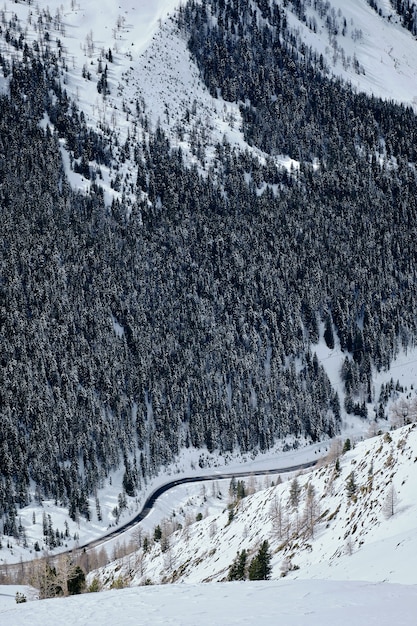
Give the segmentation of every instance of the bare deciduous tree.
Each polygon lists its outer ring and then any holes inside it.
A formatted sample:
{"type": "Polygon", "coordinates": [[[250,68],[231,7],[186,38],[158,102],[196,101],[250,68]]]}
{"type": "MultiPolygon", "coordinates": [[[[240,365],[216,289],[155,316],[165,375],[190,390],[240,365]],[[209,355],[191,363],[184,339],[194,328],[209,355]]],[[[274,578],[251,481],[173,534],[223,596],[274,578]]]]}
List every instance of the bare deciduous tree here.
{"type": "Polygon", "coordinates": [[[388,519],[395,515],[398,502],[398,496],[393,484],[390,484],[383,506],[383,510],[384,516],[388,519]]]}
{"type": "Polygon", "coordinates": [[[218,528],[216,520],[212,520],[210,523],[209,530],[209,536],[211,539],[217,534],[218,530],[218,528]]]}
{"type": "Polygon", "coordinates": [[[276,494],[271,505],[269,513],[271,518],[274,532],[279,539],[282,539],[288,535],[289,529],[289,521],[288,516],[282,503],[280,498],[276,494]]]}
{"type": "Polygon", "coordinates": [[[145,572],[145,555],[143,549],[141,549],[136,552],[135,568],[142,578],[145,572]]]}
{"type": "Polygon", "coordinates": [[[319,513],[319,505],[317,500],[314,486],[310,482],[307,488],[307,494],[304,513],[304,522],[306,527],[306,531],[309,537],[314,537],[314,529],[319,513]]]}

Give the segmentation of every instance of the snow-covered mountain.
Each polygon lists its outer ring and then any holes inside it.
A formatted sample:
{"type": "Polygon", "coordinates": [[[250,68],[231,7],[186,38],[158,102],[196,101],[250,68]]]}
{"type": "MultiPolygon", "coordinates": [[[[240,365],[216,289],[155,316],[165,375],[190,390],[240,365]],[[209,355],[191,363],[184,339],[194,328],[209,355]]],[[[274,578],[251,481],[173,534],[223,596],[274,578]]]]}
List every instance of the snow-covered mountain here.
{"type": "MultiPolygon", "coordinates": [[[[147,0],[132,8],[132,2],[57,2],[13,2],[5,0],[1,13],[1,56],[11,64],[26,60],[26,43],[43,54],[56,55],[59,74],[56,79],[81,112],[86,125],[105,141],[111,158],[100,164],[93,159],[84,164],[63,136],[59,136],[60,151],[70,184],[88,195],[97,180],[108,208],[117,199],[128,217],[140,199],[147,201],[146,183],[137,189],[137,171],[143,157],[135,148],[158,128],[163,130],[171,148],[180,148],[185,164],[212,181],[220,179],[219,147],[224,142],[250,163],[244,177],[248,187],[253,187],[260,198],[266,189],[276,195],[282,182],[266,183],[255,170],[255,160],[272,171],[284,165],[291,177],[302,165],[299,154],[267,153],[244,135],[243,103],[224,99],[219,88],[216,97],[203,80],[202,72],[190,51],[187,33],[177,19],[177,2],[147,0]],[[84,176],[84,168],[89,169],[90,177],[84,176]]],[[[405,28],[389,0],[374,2],[333,0],[329,2],[288,2],[284,12],[294,48],[302,56],[308,48],[319,58],[322,75],[341,79],[358,91],[416,108],[417,61],[415,36],[405,28]]],[[[222,498],[206,496],[208,510],[217,505],[210,516],[199,523],[197,537],[180,548],[191,563],[197,553],[201,562],[178,575],[178,579],[200,580],[225,578],[233,554],[244,545],[234,529],[247,526],[248,551],[253,548],[255,521],[260,515],[266,527],[270,522],[270,509],[276,497],[288,500],[288,485],[255,494],[240,502],[222,540],[214,530],[225,525],[227,490],[222,486],[222,498]],[[213,573],[207,553],[222,554],[213,573]]],[[[295,563],[303,571],[318,569],[320,560],[339,570],[337,555],[352,550],[352,562],[368,527],[373,529],[371,495],[365,508],[345,499],[343,486],[347,478],[347,466],[342,464],[342,475],[333,479],[333,469],[321,469],[311,480],[319,503],[331,482],[338,494],[326,497],[328,504],[321,512],[333,535],[320,550],[316,538],[305,540],[295,563]],[[360,510],[362,518],[354,533],[348,518],[356,519],[360,510]],[[329,520],[340,504],[340,514],[329,520]]],[[[96,492],[99,496],[85,495],[93,524],[86,524],[74,515],[66,540],[75,542],[105,533],[111,523],[119,523],[118,507],[124,470],[114,470],[115,462],[96,492]]],[[[379,389],[391,385],[391,377],[400,382],[387,396],[388,407],[402,395],[413,394],[415,353],[412,342],[404,349],[399,339],[388,367],[373,365],[373,389],[358,393],[370,414],[376,415],[379,389]]],[[[317,336],[311,345],[333,388],[342,400],[341,427],[349,436],[351,425],[359,423],[344,410],[345,389],[339,373],[344,362],[356,362],[336,336],[332,347],[326,344],[324,322],[320,319],[317,336]]],[[[217,452],[196,449],[188,443],[186,452],[166,472],[188,473],[200,465],[222,466],[234,459],[243,457],[236,452],[220,459],[217,452]]],[[[39,503],[32,502],[24,507],[21,520],[32,545],[42,539],[39,503]]],[[[167,576],[165,562],[168,557],[177,563],[176,555],[159,554],[154,546],[146,577],[159,582],[167,576]]],[[[125,348],[129,315],[123,325],[109,307],[104,311],[112,332],[125,348]]],[[[45,499],[44,508],[52,516],[51,524],[63,531],[65,516],[52,499],[45,499]]],[[[224,372],[215,382],[225,397],[224,406],[229,409],[233,395],[232,380],[224,372]]],[[[272,349],[268,342],[257,349],[264,377],[270,377],[272,349]]],[[[30,548],[11,545],[2,547],[4,562],[16,561],[30,548]]],[[[274,557],[275,575],[285,563],[292,563],[291,542],[274,557]]],[[[280,330],[308,344],[308,332],[300,322],[301,333],[280,323],[280,330]]],[[[395,171],[398,165],[394,157],[387,160],[382,138],[378,161],[395,171]]],[[[132,515],[140,500],[136,494],[128,496],[123,518],[132,515]]],[[[256,345],[260,338],[242,326],[242,345],[256,345]]],[[[251,409],[257,409],[259,391],[250,379],[248,385],[251,409]]],[[[153,407],[147,393],[142,395],[147,425],[152,423],[153,407]]],[[[308,366],[298,352],[292,361],[296,375],[308,366]]],[[[259,26],[264,22],[262,2],[251,2],[259,26]]],[[[369,467],[363,467],[356,477],[359,487],[365,489],[369,467]]],[[[55,127],[46,111],[39,125],[47,132],[55,127]]],[[[1,92],[7,93],[10,86],[10,73],[0,77],[1,92]]],[[[295,249],[307,229],[297,231],[289,248],[295,249]]],[[[207,238],[215,254],[223,239],[207,238]]],[[[393,521],[383,520],[380,500],[378,521],[384,529],[393,521]]],[[[361,309],[356,328],[363,331],[365,313],[361,309]]],[[[288,512],[292,527],[303,512],[288,512]]],[[[280,441],[272,451],[281,453],[289,441],[280,441]]],[[[233,255],[237,268],[245,265],[239,252],[233,255]]],[[[205,323],[215,316],[210,312],[199,317],[205,323]]],[[[308,164],[315,172],[320,166],[318,159],[308,164]]],[[[198,297],[190,290],[186,306],[198,297]]],[[[184,273],[192,274],[197,267],[191,263],[184,273]]],[[[143,273],[150,274],[155,270],[149,262],[143,273]]],[[[133,401],[128,410],[136,416],[137,406],[133,401]]],[[[392,446],[382,442],[385,456],[392,446]]],[[[66,284],[65,272],[60,268],[62,284],[66,284]]],[[[124,303],[119,312],[124,315],[129,306],[124,303]]],[[[402,340],[405,344],[408,334],[402,329],[402,340]]],[[[285,365],[289,355],[278,356],[285,365]]],[[[74,367],[70,372],[71,381],[76,375],[74,367]]],[[[398,441],[392,448],[399,455],[398,441]]],[[[265,325],[265,310],[259,325],[265,325]]],[[[153,202],[157,210],[162,199],[153,202]]],[[[187,240],[187,228],[180,235],[187,240]]],[[[48,394],[54,385],[48,380],[48,394]]],[[[313,372],[318,366],[307,364],[313,372]]],[[[118,344],[112,356],[121,350],[118,344]]],[[[362,467],[356,456],[355,465],[362,467]]]]}
{"type": "MultiPolygon", "coordinates": [[[[308,117],[320,98],[306,106],[306,146],[284,141],[291,126],[287,116],[276,145],[268,151],[268,130],[250,127],[263,106],[275,105],[276,122],[286,106],[275,83],[272,96],[259,89],[271,76],[254,77],[253,100],[228,98],[203,66],[187,26],[184,4],[173,0],[118,1],[5,2],[0,12],[0,92],[14,91],[11,68],[32,66],[20,84],[40,92],[38,103],[24,89],[13,106],[33,105],[50,150],[57,149],[71,187],[82,192],[87,201],[65,214],[72,201],[64,176],[57,173],[55,205],[45,193],[38,203],[44,214],[23,203],[14,217],[12,202],[38,188],[2,179],[12,147],[16,166],[52,168],[42,153],[21,159],[13,137],[1,142],[0,192],[10,223],[3,223],[5,266],[0,283],[14,303],[0,312],[6,347],[2,351],[7,408],[2,417],[0,500],[4,535],[0,549],[2,568],[48,549],[56,552],[100,536],[135,513],[148,492],[172,474],[188,476],[245,462],[249,471],[255,461],[328,455],[328,462],[312,472],[292,477],[247,478],[231,490],[230,480],[175,489],[128,538],[83,556],[94,569],[87,584],[103,588],[186,582],[171,589],[133,589],[73,599],[3,608],[10,623],[78,623],[121,621],[112,611],[124,611],[124,625],[135,621],[137,611],[148,612],[142,623],[253,623],[263,615],[266,623],[306,624],[327,623],[389,623],[402,612],[403,624],[414,624],[416,579],[411,557],[417,553],[414,498],[416,430],[413,424],[368,440],[341,454],[346,437],[353,443],[367,432],[414,420],[416,350],[413,338],[415,154],[405,141],[399,120],[414,132],[412,110],[417,111],[417,57],[412,15],[404,18],[403,3],[386,0],[248,2],[244,20],[222,14],[214,0],[201,28],[217,28],[213,64],[227,28],[229,45],[249,23],[277,46],[287,45],[283,74],[298,86],[293,118],[308,99],[296,67],[313,70],[339,89],[341,107],[350,96],[346,86],[375,99],[350,99],[352,155],[337,169],[348,134],[320,142],[320,124],[308,117]],[[239,551],[250,561],[266,538],[270,544],[273,582],[223,584],[239,551]],[[338,259],[349,275],[336,277],[327,299],[319,299],[338,259]],[[317,251],[312,242],[337,240],[336,251],[321,265],[326,246],[317,251]],[[321,185],[326,185],[329,204],[317,222],[321,185]],[[31,427],[41,444],[26,457],[31,427]],[[349,184],[370,195],[371,208],[349,188],[349,184]],[[47,94],[41,90],[46,75],[56,84],[47,94]],[[366,249],[369,254],[354,270],[352,260],[366,249]],[[281,237],[276,229],[299,210],[281,237]],[[213,199],[198,212],[199,193],[213,199]],[[342,430],[334,445],[318,441],[342,430]],[[366,245],[356,246],[357,232],[367,232],[366,245]],[[388,111],[376,98],[403,105],[388,111]],[[179,182],[196,192],[190,203],[179,182]],[[296,266],[304,249],[312,249],[308,260],[296,266]],[[371,280],[368,301],[361,290],[365,280],[371,280]],[[67,232],[73,236],[75,251],[66,246],[67,232]],[[36,54],[46,65],[45,75],[36,64],[36,54]],[[378,229],[384,218],[396,229],[378,229]],[[384,332],[375,340],[377,317],[384,332]],[[195,326],[202,332],[197,340],[189,334],[195,326]],[[390,277],[381,288],[375,275],[390,277]],[[83,293],[72,312],[70,301],[83,293]],[[208,415],[215,426],[204,431],[208,415]],[[36,336],[43,347],[29,345],[36,336]],[[256,423],[259,439],[249,429],[256,423]]],[[[229,93],[239,91],[238,75],[228,82],[229,93]]],[[[322,110],[323,124],[340,112],[322,110]]]]}
{"type": "MultiPolygon", "coordinates": [[[[88,124],[100,133],[107,125],[113,132],[113,138],[122,146],[128,137],[134,139],[143,132],[142,120],[145,113],[153,129],[160,124],[174,147],[181,147],[191,163],[197,163],[205,170],[212,162],[216,145],[225,136],[231,145],[243,150],[248,149],[262,160],[266,157],[259,149],[249,146],[243,137],[241,113],[237,104],[210,95],[188,50],[186,38],[173,18],[179,6],[178,0],[142,0],[136,7],[126,0],[115,3],[72,1],[65,4],[57,0],[46,3],[14,2],[7,0],[2,7],[3,23],[12,34],[15,22],[17,36],[23,31],[28,42],[46,39],[51,49],[59,53],[63,86],[84,113],[88,124]],[[107,77],[109,93],[96,91],[105,64],[108,68],[107,77]],[[192,148],[197,134],[204,144],[203,164],[192,148]],[[114,62],[108,62],[109,51],[114,62]]],[[[342,78],[359,91],[417,108],[417,61],[415,37],[403,27],[389,0],[379,0],[373,9],[366,0],[353,0],[347,4],[341,0],[326,2],[287,3],[286,16],[299,46],[306,45],[323,57],[326,74],[342,78]]],[[[18,58],[23,54],[3,38],[2,55],[18,58]]],[[[276,160],[289,168],[298,166],[295,155],[283,155],[276,160]]],[[[111,171],[101,183],[106,189],[109,197],[122,197],[111,187],[111,171]]],[[[69,171],[73,184],[81,189],[88,189],[89,182],[69,171]]],[[[129,198],[129,169],[133,167],[128,158],[122,179],[126,181],[125,192],[129,198]]]]}

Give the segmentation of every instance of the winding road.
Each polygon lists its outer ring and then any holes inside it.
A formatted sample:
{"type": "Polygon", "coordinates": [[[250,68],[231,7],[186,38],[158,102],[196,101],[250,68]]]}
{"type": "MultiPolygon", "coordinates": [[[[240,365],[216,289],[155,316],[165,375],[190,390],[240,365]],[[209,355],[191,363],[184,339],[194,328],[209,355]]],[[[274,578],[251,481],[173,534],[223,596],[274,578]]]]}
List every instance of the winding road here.
{"type": "Polygon", "coordinates": [[[86,543],[80,546],[79,549],[84,550],[95,548],[109,540],[119,536],[125,532],[131,529],[144,519],[150,513],[156,502],[164,493],[173,488],[183,484],[244,477],[257,476],[264,476],[270,474],[275,474],[288,473],[314,467],[318,463],[318,458],[316,460],[282,468],[272,468],[267,469],[225,473],[218,473],[210,475],[181,478],[169,482],[159,487],[148,496],[141,510],[135,516],[135,517],[121,526],[97,539],[86,543]]]}
{"type": "MultiPolygon", "coordinates": [[[[319,459],[295,465],[285,467],[246,471],[223,473],[215,473],[210,475],[179,478],[175,480],[168,482],[154,490],[147,498],[141,510],[129,521],[101,537],[83,544],[77,547],[76,551],[88,551],[94,549],[110,540],[120,536],[127,531],[132,529],[148,515],[154,506],[156,502],[164,493],[173,488],[184,484],[245,477],[258,476],[264,476],[270,474],[280,474],[293,472],[314,467],[318,463],[319,459]]],[[[10,579],[15,574],[22,573],[26,565],[30,565],[34,561],[27,561],[19,563],[0,565],[0,575],[3,575],[10,579]]],[[[49,557],[52,561],[62,554],[70,554],[74,551],[71,549],[49,557]]]]}

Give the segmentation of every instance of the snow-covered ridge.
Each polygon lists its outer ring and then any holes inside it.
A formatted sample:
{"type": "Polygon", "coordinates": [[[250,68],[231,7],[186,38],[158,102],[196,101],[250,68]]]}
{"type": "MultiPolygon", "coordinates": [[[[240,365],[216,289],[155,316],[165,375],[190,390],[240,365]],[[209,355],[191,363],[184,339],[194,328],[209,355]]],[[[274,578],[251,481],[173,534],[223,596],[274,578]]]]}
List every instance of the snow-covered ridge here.
{"type": "MultiPolygon", "coordinates": [[[[184,35],[179,32],[173,17],[179,0],[143,0],[135,6],[126,0],[119,3],[77,0],[39,2],[35,4],[5,0],[2,11],[3,33],[1,39],[1,53],[14,59],[23,53],[6,41],[6,31],[22,33],[29,43],[37,40],[42,48],[47,44],[60,55],[62,62],[62,84],[84,114],[88,124],[101,134],[103,127],[110,130],[119,145],[123,145],[128,137],[133,143],[143,135],[141,120],[145,114],[154,129],[159,123],[174,146],[180,146],[189,163],[197,163],[202,172],[212,164],[216,145],[225,137],[231,145],[240,150],[248,149],[263,162],[265,155],[245,142],[241,129],[241,117],[238,105],[213,98],[200,80],[198,69],[189,55],[184,35]],[[96,89],[107,65],[108,93],[96,89]]],[[[307,3],[306,18],[300,21],[290,10],[291,5],[286,9],[289,24],[301,41],[323,56],[332,74],[350,82],[359,90],[415,107],[417,100],[417,67],[416,42],[412,35],[395,21],[386,19],[392,12],[386,0],[381,5],[381,16],[363,0],[354,0],[347,4],[339,0],[329,2],[307,3]],[[335,23],[334,34],[329,34],[328,19],[335,23]]],[[[123,188],[127,198],[131,197],[133,161],[129,158],[121,164],[116,146],[114,170],[102,169],[102,184],[109,202],[114,197],[121,198],[123,188]],[[114,184],[117,172],[122,188],[114,184]]],[[[83,190],[89,189],[89,182],[68,170],[73,185],[83,190]]],[[[290,168],[298,165],[289,155],[277,158],[277,164],[290,168]]]]}

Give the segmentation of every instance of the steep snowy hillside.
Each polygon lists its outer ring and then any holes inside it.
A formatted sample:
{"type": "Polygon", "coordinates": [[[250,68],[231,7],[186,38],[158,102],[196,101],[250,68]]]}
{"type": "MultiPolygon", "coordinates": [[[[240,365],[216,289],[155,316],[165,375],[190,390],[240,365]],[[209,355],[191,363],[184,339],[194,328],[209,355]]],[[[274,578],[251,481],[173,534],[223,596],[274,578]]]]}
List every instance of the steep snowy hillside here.
{"type": "Polygon", "coordinates": [[[403,28],[389,0],[384,0],[373,3],[366,0],[351,0],[347,3],[342,0],[332,0],[328,2],[305,2],[305,13],[301,21],[294,15],[290,15],[289,19],[292,26],[305,44],[311,46],[327,60],[329,72],[350,82],[354,87],[371,95],[402,102],[417,109],[417,90],[416,86],[417,68],[415,51],[417,44],[415,37],[403,28]],[[313,10],[313,4],[317,6],[317,10],[313,10]]]}
{"type": "MultiPolygon", "coordinates": [[[[164,129],[173,146],[180,146],[191,163],[198,163],[203,170],[212,164],[216,145],[225,137],[231,145],[243,150],[248,149],[264,163],[266,155],[246,142],[242,133],[242,119],[238,104],[211,97],[187,48],[187,34],[179,30],[175,17],[178,0],[143,1],[134,7],[126,0],[117,3],[70,1],[66,5],[57,0],[35,4],[6,0],[2,8],[3,24],[10,36],[3,38],[2,54],[19,59],[21,52],[13,46],[13,38],[24,32],[28,43],[39,40],[41,46],[47,43],[62,58],[62,82],[67,91],[84,113],[88,124],[98,130],[108,127],[113,131],[114,139],[122,146],[128,137],[133,140],[141,136],[144,114],[154,129],[158,124],[164,129]],[[96,90],[105,69],[107,89],[96,90]]],[[[322,57],[326,73],[346,80],[359,90],[375,96],[398,101],[417,107],[417,90],[412,91],[417,77],[416,42],[412,34],[403,28],[395,17],[388,0],[380,3],[381,16],[364,0],[354,0],[347,5],[341,0],[326,2],[288,3],[285,13],[297,47],[309,47],[322,57]]],[[[126,198],[132,198],[128,173],[134,163],[119,154],[117,158],[126,164],[119,175],[126,198]]],[[[103,184],[109,199],[122,196],[115,191],[111,172],[103,172],[103,184]]],[[[275,161],[289,168],[298,166],[297,159],[284,155],[275,161]]],[[[73,184],[81,189],[88,189],[89,181],[71,173],[73,184]]]]}
{"type": "MultiPolygon", "coordinates": [[[[17,42],[22,36],[29,46],[37,41],[42,53],[46,46],[59,57],[61,67],[60,78],[63,88],[82,111],[89,127],[106,135],[111,133],[115,159],[113,164],[118,172],[121,158],[125,163],[126,155],[121,157],[116,144],[124,144],[128,136],[137,137],[139,118],[137,106],[138,93],[130,103],[125,101],[122,89],[125,74],[136,60],[145,52],[158,28],[177,4],[177,0],[146,0],[133,7],[131,2],[124,0],[116,4],[109,2],[79,2],[72,0],[64,4],[56,0],[50,2],[38,2],[35,7],[31,2],[5,2],[2,9],[2,42],[1,53],[7,59],[23,59],[23,46],[17,42]]],[[[102,167],[100,174],[101,182],[108,204],[114,198],[122,198],[113,170],[102,167]]],[[[66,143],[62,142],[63,156],[69,178],[75,188],[86,191],[90,188],[90,180],[74,172],[74,168],[66,151],[66,143]]],[[[126,177],[125,201],[133,202],[134,196],[130,190],[129,173],[134,167],[134,161],[128,160],[124,173],[126,177]]]]}
{"type": "MultiPolygon", "coordinates": [[[[355,89],[377,97],[396,100],[417,109],[417,89],[412,88],[417,82],[416,39],[394,19],[387,3],[381,16],[364,0],[356,0],[347,4],[341,0],[326,2],[287,3],[286,12],[287,18],[298,48],[309,47],[323,57],[324,73],[347,80],[355,89]],[[305,10],[297,11],[297,6],[305,6],[305,10]]],[[[185,46],[184,36],[172,22],[168,21],[155,35],[150,46],[128,72],[129,89],[127,93],[132,94],[132,84],[145,101],[153,124],[160,124],[174,145],[180,145],[191,157],[192,163],[196,160],[206,167],[212,163],[214,147],[224,135],[231,144],[243,150],[248,148],[264,162],[266,155],[246,142],[242,133],[242,119],[239,106],[235,103],[211,97],[202,83],[198,71],[185,46]]],[[[291,155],[277,158],[276,162],[289,168],[298,166],[297,160],[291,155]]]]}
{"type": "Polygon", "coordinates": [[[314,471],[282,478],[270,477],[276,485],[265,488],[263,480],[250,479],[202,487],[199,496],[184,496],[158,525],[161,535],[139,529],[135,538],[142,545],[134,552],[89,576],[91,581],[96,575],[105,588],[121,585],[132,586],[151,583],[224,581],[230,578],[230,567],[238,554],[246,550],[246,577],[249,563],[265,540],[269,542],[273,580],[282,577],[395,582],[405,584],[417,584],[417,578],[413,560],[408,557],[417,551],[415,487],[417,482],[417,424],[412,424],[367,440],[350,449],[350,441],[335,442],[326,462],[314,471]]]}
{"type": "Polygon", "coordinates": [[[137,529],[136,539],[147,545],[103,568],[90,573],[87,583],[96,591],[102,587],[114,590],[61,599],[35,601],[36,591],[29,587],[0,586],[0,615],[17,626],[29,623],[50,626],[69,622],[86,626],[91,623],[110,624],[122,620],[123,625],[134,624],[160,624],[253,624],[261,617],[264,625],[275,624],[281,619],[287,626],[307,623],[312,626],[327,623],[366,625],[375,621],[382,626],[388,626],[395,619],[405,626],[414,625],[417,581],[413,558],[417,548],[415,489],[417,460],[415,454],[417,443],[417,425],[412,424],[368,440],[351,449],[348,441],[334,445],[326,463],[314,471],[291,477],[266,488],[252,479],[229,484],[218,481],[193,496],[185,497],[160,525],[163,534],[156,540],[137,529]],[[233,577],[231,567],[237,554],[246,553],[247,566],[265,539],[269,542],[273,580],[228,582],[199,585],[201,581],[225,581],[233,577]],[[16,592],[25,596],[29,602],[15,605],[16,592]],[[159,582],[190,583],[159,586],[159,582]]]}
{"type": "MultiPolygon", "coordinates": [[[[417,306],[415,279],[417,123],[414,113],[417,69],[416,40],[385,0],[374,9],[365,0],[284,2],[245,0],[178,3],[172,1],[112,2],[6,2],[0,11],[1,116],[0,121],[0,205],[2,229],[0,262],[1,320],[0,517],[5,538],[0,549],[2,566],[45,550],[57,551],[104,533],[134,514],[150,488],[169,473],[194,473],[235,460],[319,443],[340,434],[379,428],[393,412],[402,424],[415,409],[417,306]]],[[[229,522],[227,544],[237,551],[241,539],[230,537],[243,509],[229,510],[225,488],[210,501],[218,515],[209,529],[203,519],[199,529],[219,558],[215,578],[224,578],[233,555],[215,542],[218,528],[229,522]]],[[[161,556],[155,546],[148,578],[188,577],[188,566],[167,549],[161,556]],[[172,559],[171,573],[162,573],[167,558],[172,559]]],[[[350,540],[346,526],[336,528],[333,550],[356,549],[359,525],[350,540]]],[[[247,524],[252,524],[262,497],[270,508],[275,490],[254,497],[247,524]]],[[[192,569],[198,579],[208,578],[206,548],[192,569]]],[[[291,557],[291,537],[275,558],[274,572],[291,557]]],[[[340,506],[345,516],[356,515],[353,500],[340,506]]],[[[257,537],[247,532],[247,550],[254,550],[257,537]]],[[[293,528],[302,512],[287,512],[293,528]]],[[[183,549],[193,563],[197,546],[183,549]]],[[[340,505],[330,500],[328,517],[340,505]]],[[[306,568],[318,564],[301,555],[306,568]]]]}

